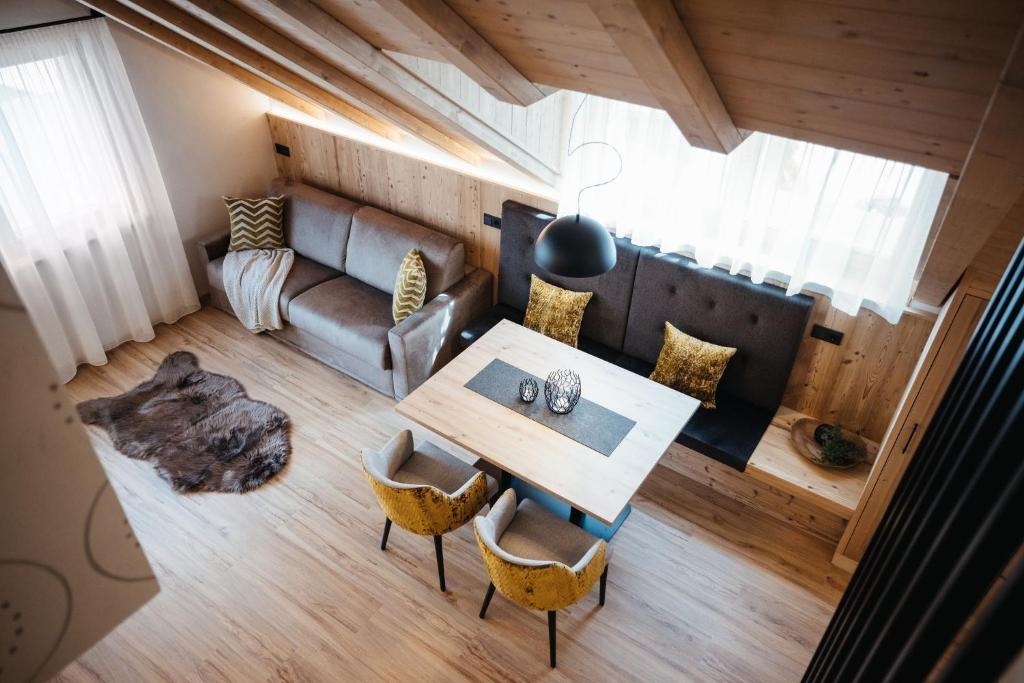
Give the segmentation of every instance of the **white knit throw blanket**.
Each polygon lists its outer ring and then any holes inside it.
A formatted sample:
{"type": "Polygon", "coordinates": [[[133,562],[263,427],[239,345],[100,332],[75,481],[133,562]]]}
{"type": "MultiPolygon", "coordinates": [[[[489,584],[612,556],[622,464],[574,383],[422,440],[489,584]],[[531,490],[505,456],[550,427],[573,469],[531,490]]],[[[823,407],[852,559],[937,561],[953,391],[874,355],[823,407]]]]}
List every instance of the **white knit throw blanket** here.
{"type": "Polygon", "coordinates": [[[235,314],[247,329],[255,333],[265,330],[281,329],[283,325],[279,308],[279,299],[282,287],[294,261],[294,252],[290,249],[254,249],[228,252],[224,259],[223,276],[225,292],[235,314]]]}

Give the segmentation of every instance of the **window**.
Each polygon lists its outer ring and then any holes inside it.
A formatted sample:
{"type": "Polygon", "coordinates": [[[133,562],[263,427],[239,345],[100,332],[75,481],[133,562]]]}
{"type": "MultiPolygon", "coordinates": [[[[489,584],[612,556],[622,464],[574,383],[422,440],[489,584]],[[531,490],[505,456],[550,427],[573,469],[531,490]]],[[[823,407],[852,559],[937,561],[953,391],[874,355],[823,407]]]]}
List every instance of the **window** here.
{"type": "MultiPolygon", "coordinates": [[[[748,272],[756,283],[768,278],[786,283],[791,294],[807,289],[829,295],[835,308],[854,315],[863,304],[895,324],[912,294],[913,278],[947,178],[946,174],[902,163],[755,132],[728,156],[691,147],[664,111],[588,96],[577,115],[571,145],[598,139],[612,144],[623,156],[622,174],[612,183],[583,193],[579,210],[603,222],[618,235],[629,237],[636,243],[684,253],[706,267],[722,266],[734,273],[748,272]]],[[[614,154],[600,145],[589,145],[565,159],[559,214],[575,213],[579,188],[614,176],[619,164],[614,154]]]]}

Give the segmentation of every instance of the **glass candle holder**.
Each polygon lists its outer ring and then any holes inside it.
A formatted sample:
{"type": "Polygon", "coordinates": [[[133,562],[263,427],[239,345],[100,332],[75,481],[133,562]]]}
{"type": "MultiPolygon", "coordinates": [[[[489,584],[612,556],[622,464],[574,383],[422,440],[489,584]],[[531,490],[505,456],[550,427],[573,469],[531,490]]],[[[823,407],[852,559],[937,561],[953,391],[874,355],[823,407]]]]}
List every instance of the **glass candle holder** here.
{"type": "Polygon", "coordinates": [[[537,383],[533,378],[524,378],[519,385],[519,393],[520,397],[523,401],[528,403],[532,402],[537,398],[539,391],[537,383]]]}
{"type": "Polygon", "coordinates": [[[568,369],[560,369],[550,373],[545,383],[545,399],[550,410],[557,414],[568,414],[576,407],[581,395],[581,382],[578,374],[568,369]]]}

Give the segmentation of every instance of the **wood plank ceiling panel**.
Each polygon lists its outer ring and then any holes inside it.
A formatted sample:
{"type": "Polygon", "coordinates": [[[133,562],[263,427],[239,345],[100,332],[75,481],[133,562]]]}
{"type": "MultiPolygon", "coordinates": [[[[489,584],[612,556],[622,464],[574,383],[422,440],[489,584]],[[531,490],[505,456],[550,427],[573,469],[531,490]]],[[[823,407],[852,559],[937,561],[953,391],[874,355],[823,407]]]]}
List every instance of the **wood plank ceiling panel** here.
{"type": "MultiPolygon", "coordinates": [[[[490,154],[550,185],[555,185],[556,172],[535,156],[421,79],[310,0],[232,0],[252,19],[273,27],[287,40],[314,54],[329,68],[344,70],[366,86],[453,136],[490,154]]],[[[224,5],[223,0],[173,0],[191,5],[224,5]]]]}
{"type": "MultiPolygon", "coordinates": [[[[952,0],[906,0],[896,5],[880,0],[674,0],[684,23],[737,125],[907,161],[955,173],[961,168],[1024,9],[1020,0],[979,0],[967,4],[952,0]]],[[[542,0],[448,0],[449,4],[528,77],[535,82],[658,106],[632,65],[622,55],[586,2],[549,3],[542,0]]]]}
{"type": "Polygon", "coordinates": [[[503,102],[528,106],[541,100],[545,95],[511,64],[445,3],[431,0],[378,0],[379,4],[404,24],[407,28],[433,47],[444,60],[454,65],[497,99],[503,102]]]}
{"type": "MultiPolygon", "coordinates": [[[[439,148],[471,163],[479,163],[480,155],[474,146],[461,139],[449,129],[437,126],[437,120],[423,116],[423,112],[396,102],[366,85],[292,40],[271,23],[264,23],[225,0],[169,0],[194,19],[228,35],[253,51],[342,98],[349,98],[398,126],[439,148]]],[[[121,0],[126,4],[152,0],[121,0]]]]}

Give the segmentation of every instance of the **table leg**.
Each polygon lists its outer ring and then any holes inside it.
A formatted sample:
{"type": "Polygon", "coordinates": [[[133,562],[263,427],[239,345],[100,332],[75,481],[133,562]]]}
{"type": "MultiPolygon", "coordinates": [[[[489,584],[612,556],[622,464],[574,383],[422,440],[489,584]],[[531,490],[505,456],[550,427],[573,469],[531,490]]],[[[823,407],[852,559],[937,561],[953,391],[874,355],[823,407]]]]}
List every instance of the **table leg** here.
{"type": "Polygon", "coordinates": [[[502,470],[500,475],[499,488],[499,494],[504,493],[507,489],[511,487],[512,483],[512,475],[506,471],[502,470]]]}
{"type": "Polygon", "coordinates": [[[575,507],[571,507],[570,512],[569,521],[574,524],[582,527],[585,516],[583,512],[575,507]]]}

